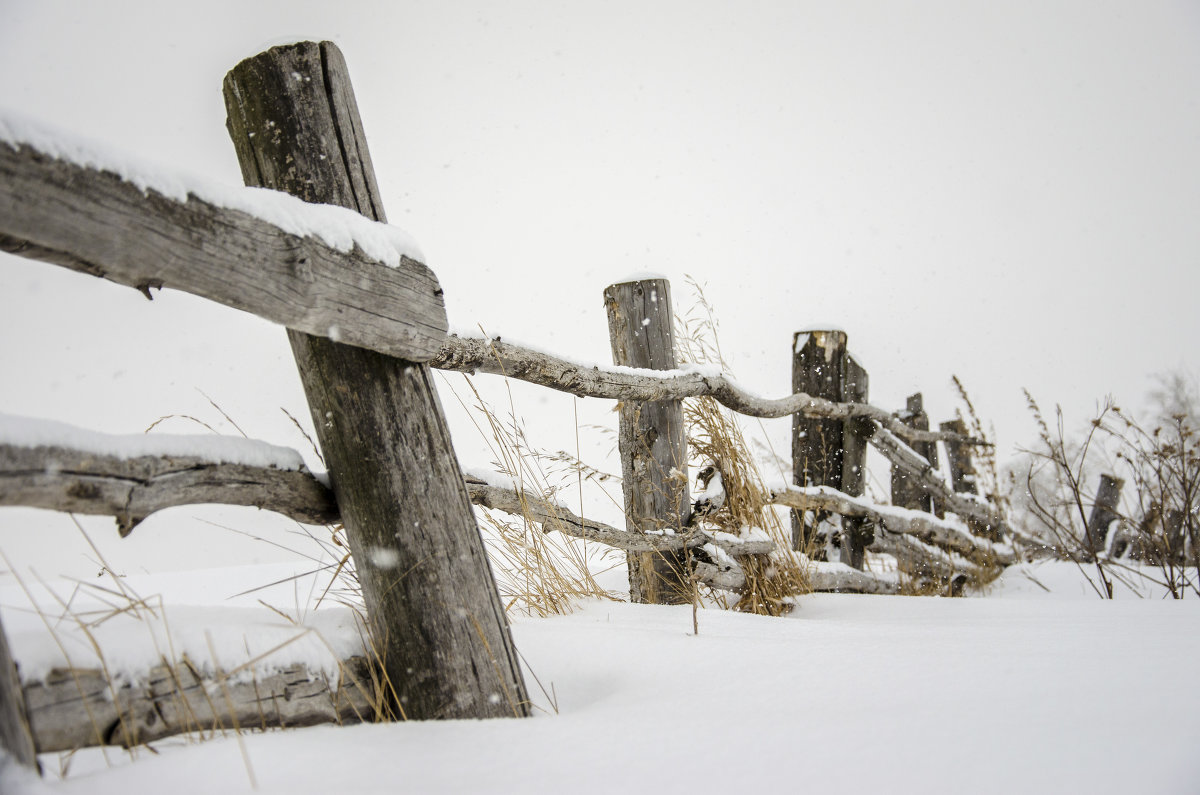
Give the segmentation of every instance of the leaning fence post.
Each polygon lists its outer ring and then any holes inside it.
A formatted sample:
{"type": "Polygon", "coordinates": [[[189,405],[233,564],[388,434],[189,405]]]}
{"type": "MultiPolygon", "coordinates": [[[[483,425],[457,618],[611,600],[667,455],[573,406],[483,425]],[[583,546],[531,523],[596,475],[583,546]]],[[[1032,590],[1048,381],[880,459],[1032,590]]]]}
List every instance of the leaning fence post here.
{"type": "MultiPolygon", "coordinates": [[[[346,531],[376,645],[402,715],[409,718],[478,718],[528,714],[528,698],[504,613],[428,366],[293,331],[288,332],[346,531]]],[[[224,79],[229,128],[246,183],[286,191],[308,201],[342,205],[381,222],[385,218],[344,57],[331,42],[304,42],[271,49],[238,64],[224,79]]]]}
{"type": "MultiPolygon", "coordinates": [[[[659,401],[623,401],[620,407],[619,438],[627,528],[637,532],[682,528],[689,514],[686,439],[681,400],[659,401]]],[[[651,369],[673,369],[676,365],[669,282],[664,279],[650,279],[611,285],[604,292],[614,364],[651,369]]],[[[632,601],[646,603],[684,603],[691,600],[690,581],[683,553],[630,553],[627,557],[632,601]]]]}
{"type": "Polygon", "coordinates": [[[1093,508],[1085,529],[1086,536],[1085,541],[1088,551],[1094,555],[1105,550],[1108,531],[1112,522],[1120,519],[1117,507],[1124,481],[1112,475],[1102,473],[1093,508]]]}
{"type": "MultiPolygon", "coordinates": [[[[38,769],[35,746],[29,723],[23,694],[16,666],[11,654],[2,623],[0,623],[0,757],[8,753],[20,764],[38,769]]],[[[0,769],[4,765],[0,759],[0,769]]]]}
{"type": "MultiPolygon", "coordinates": [[[[894,465],[891,469],[891,503],[897,506],[933,514],[934,507],[932,495],[921,484],[900,468],[894,465]]],[[[916,430],[929,431],[929,419],[923,408],[923,395],[918,392],[908,397],[906,401],[906,409],[900,416],[901,421],[907,426],[916,430]]],[[[938,463],[936,442],[909,442],[910,447],[936,468],[938,463]]],[[[940,517],[942,506],[938,506],[940,517]]]]}

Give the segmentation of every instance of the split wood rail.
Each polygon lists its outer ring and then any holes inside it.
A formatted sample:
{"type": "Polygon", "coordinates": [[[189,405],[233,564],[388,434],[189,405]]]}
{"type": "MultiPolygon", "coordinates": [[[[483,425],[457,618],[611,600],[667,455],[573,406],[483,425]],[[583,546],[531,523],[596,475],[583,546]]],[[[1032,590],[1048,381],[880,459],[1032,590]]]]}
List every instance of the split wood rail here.
{"type": "MultiPolygon", "coordinates": [[[[179,289],[286,325],[332,485],[329,489],[301,467],[255,466],[187,452],[123,456],[62,444],[0,442],[0,503],[116,516],[123,535],[154,511],[175,505],[222,501],[276,510],[304,522],[344,523],[373,636],[399,712],[410,718],[527,716],[529,700],[471,504],[553,518],[555,529],[626,550],[635,601],[678,602],[685,577],[736,590],[745,577],[736,567],[702,563],[686,573],[684,550],[712,543],[735,559],[772,552],[772,543],[712,531],[691,520],[684,432],[680,401],[705,395],[748,417],[793,417],[796,486],[769,494],[770,501],[796,511],[795,546],[819,547],[823,516],[840,515],[842,560],[860,569],[868,546],[888,552],[908,571],[948,579],[965,568],[1009,564],[1015,559],[1006,522],[988,503],[943,481],[930,451],[941,441],[953,461],[974,443],[957,428],[930,431],[917,402],[898,415],[867,403],[867,375],[846,350],[846,334],[828,329],[801,333],[793,341],[793,394],[779,399],[758,398],[723,375],[676,367],[669,283],[662,279],[616,284],[604,291],[615,367],[587,367],[497,340],[448,337],[440,286],[412,243],[386,222],[345,61],[332,43],[305,42],[271,49],[239,64],[224,79],[228,126],[248,188],[235,189],[139,171],[17,119],[0,117],[0,250],[60,265],[141,290],[179,289]],[[620,434],[626,529],[604,526],[535,496],[462,476],[430,376],[430,368],[505,375],[573,394],[621,401],[620,434]],[[862,497],[867,444],[879,450],[894,466],[895,505],[878,505],[862,497]]],[[[162,699],[153,689],[113,697],[68,678],[22,688],[0,629],[0,743],[20,760],[32,764],[39,752],[116,741],[128,743],[238,717],[218,710],[149,731],[135,705],[162,699]],[[51,685],[77,690],[74,718],[40,722],[51,685]],[[110,701],[103,722],[87,712],[110,701]]],[[[865,571],[814,575],[817,587],[874,592],[896,589],[865,571]]],[[[358,714],[361,704],[341,686],[324,683],[325,692],[345,696],[331,708],[288,717],[290,724],[358,714]]],[[[323,684],[294,671],[283,690],[304,679],[318,692],[323,684]]]]}

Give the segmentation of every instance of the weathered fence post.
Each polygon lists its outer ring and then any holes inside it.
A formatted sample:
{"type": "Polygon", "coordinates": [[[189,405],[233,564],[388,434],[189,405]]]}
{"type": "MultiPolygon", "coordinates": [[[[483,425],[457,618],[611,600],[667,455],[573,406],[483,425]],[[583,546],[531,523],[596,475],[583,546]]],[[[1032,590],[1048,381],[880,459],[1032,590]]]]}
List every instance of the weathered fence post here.
{"type": "MultiPolygon", "coordinates": [[[[38,769],[35,747],[26,712],[24,697],[15,663],[12,657],[2,623],[0,623],[0,757],[7,753],[20,764],[38,769]]],[[[1,758],[0,768],[4,767],[1,758]]]]}
{"type": "Polygon", "coordinates": [[[1085,543],[1089,552],[1094,555],[1105,550],[1108,531],[1112,522],[1120,519],[1117,507],[1124,480],[1108,474],[1102,474],[1094,505],[1085,530],[1086,535],[1085,543]]]}
{"type": "MultiPolygon", "coordinates": [[[[866,480],[866,456],[869,438],[875,426],[868,418],[857,417],[843,421],[843,454],[841,491],[852,496],[860,496],[864,493],[866,480]]],[[[858,570],[863,570],[865,550],[873,541],[873,525],[864,517],[842,517],[842,542],[840,550],[840,561],[858,570]]],[[[854,403],[867,403],[869,398],[868,374],[847,351],[844,360],[844,369],[841,401],[854,403]]]]}
{"type": "MultiPolygon", "coordinates": [[[[528,698],[505,616],[428,367],[297,332],[288,332],[347,534],[376,645],[402,715],[409,718],[476,718],[528,714],[528,698]]],[[[224,79],[229,128],[246,183],[286,191],[307,201],[341,205],[383,222],[385,217],[344,57],[331,42],[305,42],[271,49],[238,64],[224,79]]]]}
{"type": "MultiPolygon", "coordinates": [[[[792,440],[793,482],[799,486],[827,486],[840,489],[843,463],[842,425],[841,421],[807,417],[795,413],[792,418],[792,440]]],[[[795,333],[793,343],[792,391],[840,402],[843,366],[847,337],[842,331],[810,331],[795,333]]],[[[816,529],[822,514],[807,516],[802,511],[792,511],[792,534],[793,548],[824,560],[824,548],[816,549],[816,529]]]]}
{"type": "MultiPolygon", "coordinates": [[[[689,514],[686,438],[681,400],[662,401],[622,401],[620,409],[619,438],[627,528],[639,533],[668,529],[681,530],[689,514]]],[[[668,280],[649,279],[611,285],[604,292],[614,364],[659,370],[675,368],[673,318],[668,280]]],[[[668,604],[686,603],[691,600],[690,578],[683,553],[629,553],[628,558],[631,598],[633,602],[668,604]]]]}
{"type": "MultiPolygon", "coordinates": [[[[970,445],[949,441],[944,442],[952,487],[955,493],[979,495],[976,469],[975,469],[970,445]]],[[[972,533],[993,541],[1002,541],[1002,533],[988,524],[974,519],[967,519],[967,524],[972,533]]],[[[962,436],[968,436],[966,424],[961,418],[942,422],[939,426],[940,430],[962,436]]]]}
{"type": "MultiPolygon", "coordinates": [[[[806,417],[795,413],[792,424],[793,481],[798,486],[827,486],[854,496],[861,495],[865,482],[865,464],[866,442],[872,426],[868,420],[857,418],[845,421],[806,417]]],[[[847,334],[837,330],[813,330],[795,333],[793,344],[792,390],[837,402],[866,402],[868,391],[867,372],[846,352],[847,334]]],[[[862,518],[842,517],[842,561],[857,568],[862,568],[863,550],[872,540],[872,529],[862,518]]],[[[820,512],[811,517],[793,511],[793,547],[823,560],[824,549],[816,549],[816,528],[823,516],[820,512]]]]}
{"type": "MultiPolygon", "coordinates": [[[[934,513],[933,497],[923,486],[898,466],[893,465],[891,469],[891,501],[893,505],[929,513],[934,513]]],[[[923,397],[921,393],[916,393],[907,397],[905,410],[900,416],[901,421],[910,428],[925,431],[929,430],[929,419],[923,408],[923,397]]],[[[938,463],[936,442],[910,442],[909,446],[935,468],[938,463]]],[[[938,516],[942,516],[940,505],[938,516]]]]}

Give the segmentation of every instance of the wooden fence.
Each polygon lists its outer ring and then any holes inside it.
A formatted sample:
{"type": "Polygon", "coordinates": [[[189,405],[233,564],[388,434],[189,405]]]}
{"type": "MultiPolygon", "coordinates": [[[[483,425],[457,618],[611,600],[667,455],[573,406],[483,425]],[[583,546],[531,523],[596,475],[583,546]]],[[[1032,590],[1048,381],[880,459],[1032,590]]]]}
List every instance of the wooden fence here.
{"type": "MultiPolygon", "coordinates": [[[[917,395],[896,414],[868,403],[868,376],[849,353],[844,332],[822,329],[797,334],[793,342],[793,394],[774,400],[750,394],[722,375],[675,367],[670,286],[664,279],[612,285],[604,292],[615,367],[589,367],[497,340],[449,337],[437,278],[386,222],[343,56],[330,42],[273,48],[239,64],[224,79],[228,124],[246,183],[282,193],[131,179],[101,157],[74,157],[14,122],[0,123],[0,249],[89,273],[140,290],[181,289],[286,325],[333,488],[299,468],[246,464],[195,454],[106,455],[66,444],[0,444],[0,503],[114,516],[123,535],[154,511],[176,505],[215,502],[256,505],[311,523],[344,523],[372,632],[396,710],[408,718],[525,716],[529,709],[525,685],[471,505],[523,513],[563,532],[627,551],[633,600],[664,603],[684,601],[694,579],[736,591],[746,580],[737,562],[773,552],[773,542],[716,532],[692,520],[687,479],[681,400],[708,395],[743,416],[792,417],[795,485],[763,496],[794,511],[793,546],[804,551],[826,546],[824,517],[841,516],[840,555],[851,569],[814,571],[816,589],[894,593],[896,582],[861,571],[867,548],[892,554],[904,572],[950,584],[965,571],[1013,563],[1012,532],[1001,515],[969,490],[969,440],[960,426],[931,431],[917,395]],[[605,526],[538,497],[462,476],[430,377],[430,369],[501,374],[576,395],[618,400],[626,529],[605,526]],[[881,452],[893,465],[893,505],[879,505],[863,497],[867,446],[881,452]],[[693,561],[686,551],[707,543],[721,548],[736,563],[723,566],[693,561]],[[939,441],[958,475],[947,485],[934,465],[939,441]]],[[[34,753],[108,742],[135,744],[174,732],[238,721],[238,706],[194,705],[171,721],[162,712],[161,682],[114,695],[65,671],[43,683],[20,685],[0,628],[0,743],[20,760],[33,765],[34,753]],[[145,725],[146,704],[157,705],[157,726],[145,725]]],[[[277,700],[299,684],[326,696],[326,706],[271,718],[274,726],[362,716],[362,694],[294,670],[279,681],[277,700]]]]}

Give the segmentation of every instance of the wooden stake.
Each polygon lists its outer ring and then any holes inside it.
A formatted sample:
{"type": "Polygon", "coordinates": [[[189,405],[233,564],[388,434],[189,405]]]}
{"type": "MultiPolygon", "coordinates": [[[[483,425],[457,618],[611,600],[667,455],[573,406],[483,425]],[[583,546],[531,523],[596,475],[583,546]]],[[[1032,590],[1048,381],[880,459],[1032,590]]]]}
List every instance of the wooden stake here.
{"type": "MultiPolygon", "coordinates": [[[[626,400],[620,404],[619,437],[627,527],[630,532],[682,530],[689,512],[686,441],[681,400],[641,401],[626,400]]],[[[673,369],[676,365],[669,282],[662,278],[610,285],[604,292],[614,364],[651,369],[673,369]]],[[[690,602],[692,589],[684,555],[677,553],[631,553],[628,557],[631,597],[635,603],[678,604],[690,602]]]]}
{"type": "Polygon", "coordinates": [[[1089,550],[1093,555],[1105,550],[1108,531],[1111,523],[1120,519],[1117,507],[1124,481],[1112,475],[1102,473],[1094,505],[1087,524],[1085,542],[1089,550]]]}
{"type": "MultiPolygon", "coordinates": [[[[288,332],[343,520],[371,623],[372,635],[403,713],[410,718],[475,718],[529,714],[528,699],[508,626],[428,367],[297,332],[288,332]]],[[[308,201],[344,205],[378,221],[386,221],[345,61],[334,44],[306,42],[271,49],[239,64],[224,79],[229,128],[247,184],[283,190],[308,201]]]]}
{"type": "MultiPolygon", "coordinates": [[[[894,464],[891,469],[891,501],[893,505],[930,513],[934,512],[934,502],[931,495],[917,480],[894,464]]],[[[905,411],[901,414],[900,419],[906,426],[923,431],[929,431],[929,419],[923,408],[923,397],[921,393],[915,393],[907,398],[905,411]]],[[[909,442],[909,446],[936,468],[938,463],[936,442],[909,442]]],[[[945,516],[942,507],[938,504],[938,517],[945,516]]]]}

